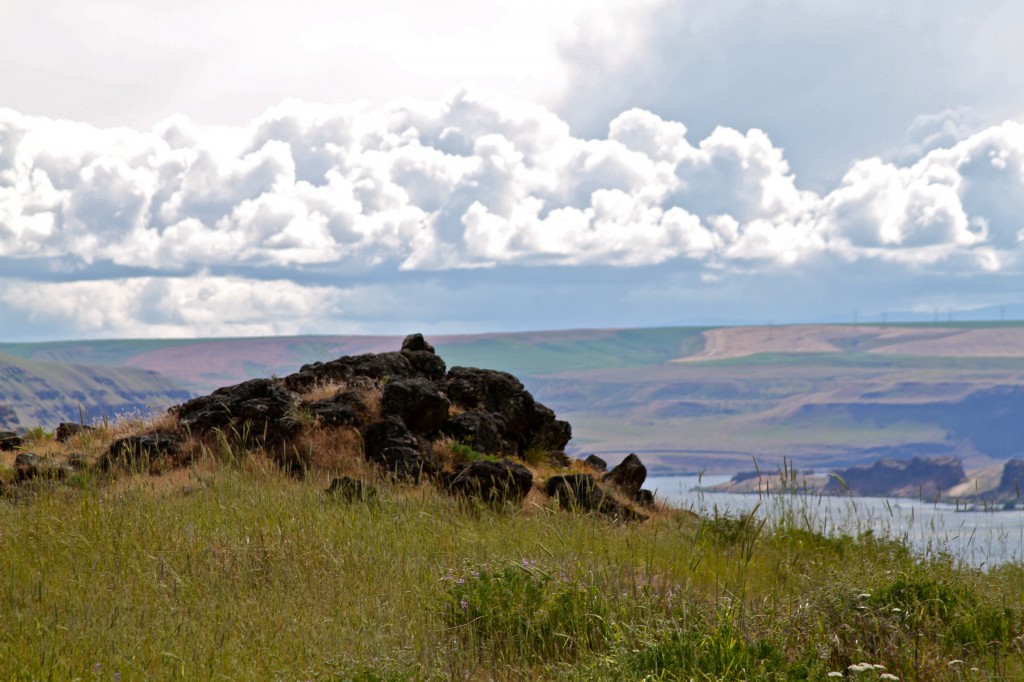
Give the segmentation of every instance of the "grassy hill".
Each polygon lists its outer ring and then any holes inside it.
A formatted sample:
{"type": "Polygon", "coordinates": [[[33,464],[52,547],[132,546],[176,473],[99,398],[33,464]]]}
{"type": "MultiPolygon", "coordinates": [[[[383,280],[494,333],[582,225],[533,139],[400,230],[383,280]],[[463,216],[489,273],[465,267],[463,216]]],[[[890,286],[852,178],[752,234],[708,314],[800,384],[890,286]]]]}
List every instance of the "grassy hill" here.
{"type": "MultiPolygon", "coordinates": [[[[534,482],[525,498],[491,503],[451,493],[448,474],[461,464],[486,462],[470,449],[435,441],[432,453],[445,455],[444,472],[401,483],[367,461],[360,441],[343,437],[351,429],[305,420],[291,445],[310,454],[310,468],[291,476],[280,466],[285,449],[254,441],[246,428],[197,434],[169,415],[154,422],[126,420],[75,435],[63,444],[32,433],[24,445],[45,463],[32,478],[21,472],[14,453],[0,453],[0,614],[0,678],[20,680],[485,680],[762,681],[846,679],[943,682],[1022,679],[1024,672],[1024,571],[1019,564],[969,568],[935,548],[923,555],[874,531],[818,533],[807,519],[812,499],[785,498],[792,511],[774,517],[698,515],[662,505],[646,508],[642,523],[566,508],[544,493],[552,477],[586,470],[582,463],[528,462],[534,482]],[[133,458],[116,442],[156,430],[179,434],[183,440],[172,458],[137,450],[133,458]],[[364,495],[330,493],[327,481],[342,473],[359,479],[364,495]]],[[[310,387],[305,399],[344,395],[358,383],[310,387]]],[[[386,391],[384,378],[361,390],[386,391]]]]}

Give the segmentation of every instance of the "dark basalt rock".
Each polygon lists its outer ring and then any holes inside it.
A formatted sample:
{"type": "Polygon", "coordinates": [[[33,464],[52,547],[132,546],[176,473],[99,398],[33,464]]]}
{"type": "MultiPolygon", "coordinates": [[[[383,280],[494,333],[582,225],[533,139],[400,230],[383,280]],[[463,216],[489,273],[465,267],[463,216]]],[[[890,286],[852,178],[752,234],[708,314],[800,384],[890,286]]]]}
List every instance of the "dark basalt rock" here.
{"type": "Polygon", "coordinates": [[[512,462],[507,459],[503,459],[497,462],[489,461],[480,461],[463,464],[445,478],[445,488],[453,494],[476,498],[492,503],[520,503],[526,496],[532,487],[532,473],[520,464],[512,462]]]}
{"type": "Polygon", "coordinates": [[[648,471],[636,454],[631,453],[618,465],[611,470],[603,479],[615,485],[630,498],[634,498],[642,487],[648,471]]]}
{"type": "Polygon", "coordinates": [[[376,498],[378,494],[376,487],[364,481],[347,476],[333,477],[326,492],[330,495],[338,497],[343,500],[348,501],[366,501],[376,498]]]}
{"type": "Polygon", "coordinates": [[[447,397],[441,393],[433,382],[423,378],[391,380],[384,387],[381,399],[381,410],[386,415],[397,415],[413,433],[428,437],[436,435],[448,416],[450,403],[447,397]]]}
{"type": "Polygon", "coordinates": [[[427,342],[421,333],[408,334],[403,341],[401,348],[402,351],[423,351],[434,354],[435,350],[433,346],[427,342]]]}
{"type": "Polygon", "coordinates": [[[309,410],[322,426],[335,427],[349,426],[358,428],[364,426],[369,420],[371,416],[371,411],[363,391],[353,390],[347,390],[327,399],[303,403],[303,407],[309,410]]]}
{"type": "Polygon", "coordinates": [[[175,433],[158,432],[147,434],[130,436],[116,440],[95,465],[101,470],[109,470],[117,468],[135,471],[147,471],[155,473],[170,466],[181,464],[182,438],[175,433]]]}
{"type": "Polygon", "coordinates": [[[435,470],[433,463],[429,458],[422,455],[423,449],[420,443],[400,418],[393,414],[383,420],[367,427],[364,432],[364,451],[367,459],[397,478],[403,480],[417,481],[422,473],[432,474],[435,470]]]}
{"type": "Polygon", "coordinates": [[[435,355],[426,351],[399,351],[401,352],[370,353],[353,356],[345,356],[326,362],[318,362],[302,366],[298,372],[287,377],[282,381],[287,388],[298,391],[307,390],[317,385],[329,383],[350,383],[359,378],[368,378],[378,382],[417,377],[434,378],[438,379],[444,376],[444,362],[435,355]]]}
{"type": "Polygon", "coordinates": [[[55,431],[54,440],[58,442],[66,442],[76,435],[95,430],[93,427],[75,423],[65,422],[67,423],[60,423],[55,431]]]}
{"type": "Polygon", "coordinates": [[[0,431],[0,451],[12,451],[22,446],[24,440],[12,431],[0,431]]]}
{"type": "Polygon", "coordinates": [[[61,480],[77,470],[70,464],[57,462],[39,457],[33,453],[24,452],[18,454],[14,462],[15,480],[18,484],[33,479],[61,480]]]}
{"type": "Polygon", "coordinates": [[[401,353],[409,363],[416,375],[434,381],[440,381],[445,377],[447,369],[446,364],[442,358],[431,351],[421,350],[403,350],[401,353]]]}
{"type": "Polygon", "coordinates": [[[498,426],[501,440],[514,445],[516,454],[522,455],[531,449],[539,449],[554,453],[561,453],[571,437],[571,428],[568,423],[558,420],[550,409],[536,402],[532,396],[515,377],[508,373],[491,370],[461,367],[454,367],[449,371],[445,381],[446,390],[453,404],[467,412],[482,412],[491,415],[494,424],[498,426]]]}
{"type": "Polygon", "coordinates": [[[596,471],[603,473],[607,472],[607,462],[596,455],[592,454],[585,458],[584,463],[596,471]]]}
{"type": "Polygon", "coordinates": [[[490,413],[476,411],[457,414],[447,419],[441,426],[441,432],[459,442],[468,445],[478,452],[494,455],[503,454],[515,454],[518,450],[517,444],[506,441],[502,436],[503,424],[490,413]]]}
{"type": "Polygon", "coordinates": [[[172,409],[177,415],[180,425],[197,434],[204,434],[216,431],[224,432],[234,439],[244,442],[252,440],[266,444],[282,444],[296,434],[301,425],[292,413],[297,404],[298,397],[272,379],[254,379],[237,385],[218,389],[209,395],[191,400],[172,409]]]}
{"type": "Polygon", "coordinates": [[[648,489],[640,489],[633,498],[634,502],[642,506],[650,508],[655,505],[655,493],[648,489]]]}
{"type": "Polygon", "coordinates": [[[646,520],[647,516],[636,511],[620,503],[612,496],[602,489],[590,474],[573,474],[549,478],[545,484],[545,493],[556,500],[562,508],[570,510],[596,512],[623,521],[646,520]]]}

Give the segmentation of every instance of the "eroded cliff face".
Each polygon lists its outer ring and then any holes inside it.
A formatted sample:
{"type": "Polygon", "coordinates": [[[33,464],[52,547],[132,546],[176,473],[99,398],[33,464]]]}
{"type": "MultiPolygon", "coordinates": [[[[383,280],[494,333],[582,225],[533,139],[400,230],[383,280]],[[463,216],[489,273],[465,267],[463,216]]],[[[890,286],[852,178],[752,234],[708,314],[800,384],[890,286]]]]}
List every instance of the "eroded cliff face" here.
{"type": "Polygon", "coordinates": [[[962,462],[954,457],[915,457],[908,460],[883,459],[868,465],[851,467],[834,471],[834,476],[825,487],[826,493],[879,497],[915,497],[930,498],[940,496],[946,490],[964,481],[966,477],[962,462]]]}
{"type": "Polygon", "coordinates": [[[154,372],[128,368],[98,367],[34,361],[0,355],[0,430],[16,431],[37,426],[52,429],[62,422],[90,422],[97,419],[111,418],[128,413],[148,413],[154,410],[161,410],[190,397],[190,393],[172,381],[154,372]]]}

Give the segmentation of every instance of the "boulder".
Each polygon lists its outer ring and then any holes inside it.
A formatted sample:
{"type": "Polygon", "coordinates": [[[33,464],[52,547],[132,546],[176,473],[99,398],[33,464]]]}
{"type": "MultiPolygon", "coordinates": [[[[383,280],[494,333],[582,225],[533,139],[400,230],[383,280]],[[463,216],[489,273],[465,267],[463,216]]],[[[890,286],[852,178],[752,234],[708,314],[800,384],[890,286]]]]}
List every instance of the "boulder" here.
{"type": "Polygon", "coordinates": [[[494,455],[503,454],[515,454],[518,450],[517,444],[506,441],[502,436],[503,424],[490,413],[474,411],[457,414],[447,419],[441,426],[441,432],[459,442],[469,446],[478,452],[494,455]]]}
{"type": "Polygon", "coordinates": [[[338,497],[346,501],[365,501],[376,498],[378,493],[376,487],[364,481],[347,476],[333,477],[326,492],[330,495],[338,497]]]}
{"type": "Polygon", "coordinates": [[[491,413],[502,421],[506,436],[516,436],[515,440],[529,428],[533,414],[534,400],[517,379],[509,373],[491,370],[461,367],[454,367],[449,371],[445,381],[447,393],[452,403],[467,411],[477,410],[491,413]]]}
{"type": "Polygon", "coordinates": [[[532,489],[533,474],[525,467],[520,464],[511,462],[507,458],[499,461],[480,461],[463,464],[445,478],[446,489],[453,494],[480,499],[490,503],[520,503],[532,489]]]}
{"type": "Polygon", "coordinates": [[[423,351],[434,354],[435,350],[433,346],[427,342],[421,333],[408,334],[403,341],[401,348],[402,351],[423,351]]]}
{"type": "Polygon", "coordinates": [[[172,409],[177,415],[180,425],[197,434],[205,434],[217,431],[223,432],[235,440],[245,442],[253,441],[270,445],[282,444],[297,433],[301,425],[294,415],[294,409],[297,405],[298,397],[275,380],[267,379],[254,379],[237,385],[218,389],[209,395],[191,400],[172,409]]]}
{"type": "Polygon", "coordinates": [[[491,370],[461,367],[454,367],[449,371],[445,381],[446,390],[452,403],[467,413],[479,412],[489,414],[494,425],[498,427],[501,440],[513,446],[516,454],[522,455],[532,449],[539,449],[551,453],[561,453],[571,437],[571,428],[567,422],[557,420],[550,409],[536,402],[531,395],[515,377],[508,373],[491,370]]]}
{"type": "Polygon", "coordinates": [[[330,427],[339,427],[346,426],[359,428],[365,425],[371,418],[371,410],[364,393],[358,390],[348,390],[337,394],[331,398],[303,403],[302,406],[309,411],[317,420],[320,425],[330,427]]]}
{"type": "Polygon", "coordinates": [[[383,420],[367,427],[364,432],[364,451],[367,459],[397,478],[403,480],[417,481],[422,473],[432,473],[434,469],[433,463],[421,454],[423,447],[398,415],[390,415],[383,420]]]}
{"type": "Polygon", "coordinates": [[[59,424],[55,432],[54,440],[58,442],[66,442],[76,435],[86,432],[95,430],[93,427],[71,422],[71,423],[64,422],[59,424]]]}
{"type": "Polygon", "coordinates": [[[636,454],[631,453],[623,461],[604,476],[603,480],[614,484],[628,497],[633,498],[638,494],[646,478],[647,470],[636,454]]]}
{"type": "Polygon", "coordinates": [[[0,451],[12,451],[22,446],[24,440],[12,431],[0,431],[0,451]]]}
{"type": "Polygon", "coordinates": [[[640,489],[633,498],[633,501],[642,506],[650,508],[654,507],[655,503],[655,493],[648,489],[640,489]]]}
{"type": "Polygon", "coordinates": [[[14,462],[15,474],[15,480],[19,483],[33,479],[61,480],[65,478],[76,470],[70,463],[61,463],[39,457],[32,453],[24,452],[18,454],[14,462]]]}
{"type": "Polygon", "coordinates": [[[96,466],[101,470],[122,469],[155,473],[168,467],[180,464],[183,442],[182,438],[175,433],[156,432],[147,434],[124,437],[115,441],[98,461],[96,466]]]}
{"type": "Polygon", "coordinates": [[[584,463],[593,469],[601,473],[607,472],[607,462],[603,459],[596,455],[592,454],[585,458],[584,463]]]}
{"type": "Polygon", "coordinates": [[[555,414],[551,409],[539,403],[534,402],[529,427],[529,431],[523,444],[525,449],[536,448],[551,452],[562,452],[572,437],[571,425],[565,421],[556,419],[555,414]]]}
{"type": "Polygon", "coordinates": [[[647,520],[646,516],[617,501],[614,497],[597,485],[593,476],[588,474],[572,474],[550,477],[545,484],[545,493],[556,500],[563,509],[578,511],[596,512],[622,521],[647,520]]]}
{"type": "Polygon", "coordinates": [[[447,418],[450,405],[448,398],[439,390],[433,382],[423,378],[390,380],[384,387],[381,398],[381,408],[383,415],[397,415],[413,433],[427,437],[436,435],[447,418]]]}
{"type": "Polygon", "coordinates": [[[440,381],[445,377],[447,369],[446,364],[442,358],[431,351],[422,350],[418,351],[414,350],[402,350],[401,352],[408,362],[416,375],[434,381],[440,381]]]}

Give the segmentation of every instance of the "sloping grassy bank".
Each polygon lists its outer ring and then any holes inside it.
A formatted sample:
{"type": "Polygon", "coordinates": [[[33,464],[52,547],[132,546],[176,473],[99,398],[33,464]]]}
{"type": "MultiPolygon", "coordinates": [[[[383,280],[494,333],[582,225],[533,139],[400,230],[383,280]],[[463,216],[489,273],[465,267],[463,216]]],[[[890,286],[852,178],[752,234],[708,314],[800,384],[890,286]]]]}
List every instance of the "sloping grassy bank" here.
{"type": "Polygon", "coordinates": [[[558,511],[533,493],[522,508],[496,509],[453,499],[428,484],[395,486],[379,481],[380,493],[369,501],[348,501],[324,493],[324,478],[294,479],[254,455],[240,462],[199,462],[172,482],[143,476],[114,482],[81,474],[68,486],[21,491],[0,501],[0,678],[41,680],[278,679],[284,680],[513,679],[733,680],[856,679],[957,680],[1024,679],[1024,570],[1014,565],[982,572],[939,558],[923,560],[897,544],[872,538],[823,538],[785,521],[771,528],[755,519],[699,519],[663,508],[645,523],[625,525],[601,518],[558,511]]]}

